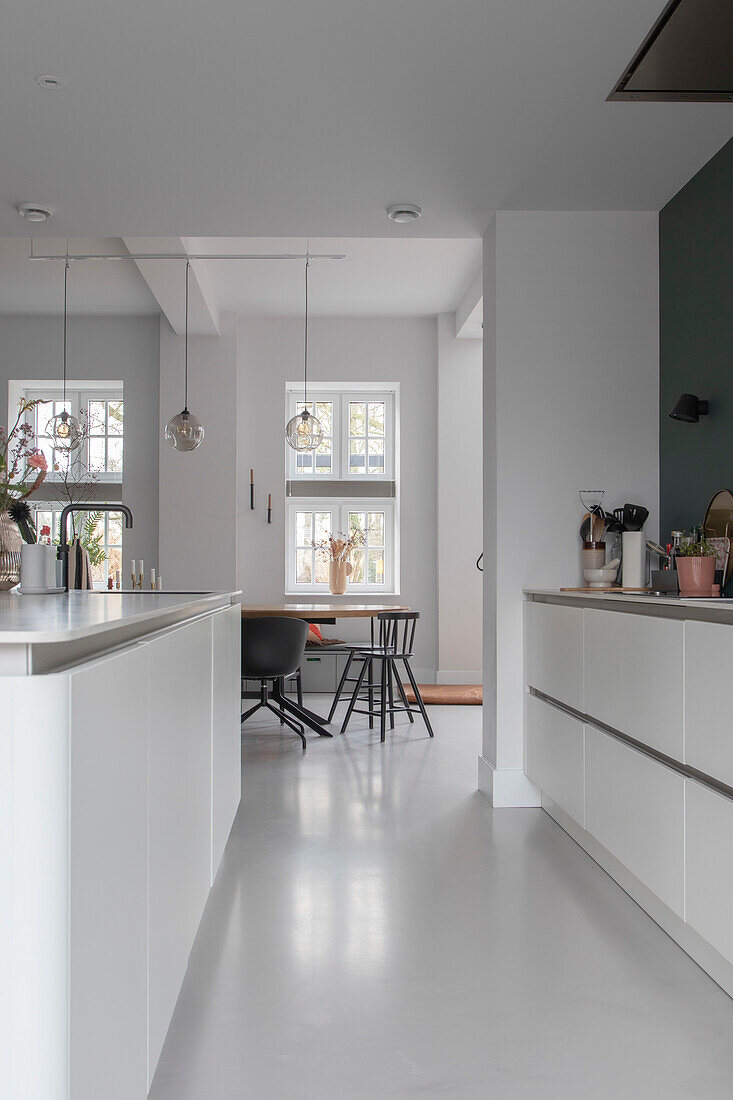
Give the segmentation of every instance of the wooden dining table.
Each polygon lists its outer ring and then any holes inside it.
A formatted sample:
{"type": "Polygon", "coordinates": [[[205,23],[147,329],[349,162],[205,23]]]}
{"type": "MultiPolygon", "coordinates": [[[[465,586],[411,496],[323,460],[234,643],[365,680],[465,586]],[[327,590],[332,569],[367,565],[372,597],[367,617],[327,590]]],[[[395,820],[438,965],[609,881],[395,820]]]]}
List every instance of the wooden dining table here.
{"type": "MultiPolygon", "coordinates": [[[[403,605],[312,603],[285,603],[281,604],[241,604],[241,614],[243,619],[278,617],[296,618],[319,625],[333,625],[337,619],[370,619],[372,644],[374,640],[374,622],[379,613],[393,611],[402,612],[411,610],[409,606],[403,605]]],[[[278,691],[278,702],[298,720],[323,737],[333,737],[325,727],[328,721],[316,713],[296,703],[282,692],[278,691]]]]}

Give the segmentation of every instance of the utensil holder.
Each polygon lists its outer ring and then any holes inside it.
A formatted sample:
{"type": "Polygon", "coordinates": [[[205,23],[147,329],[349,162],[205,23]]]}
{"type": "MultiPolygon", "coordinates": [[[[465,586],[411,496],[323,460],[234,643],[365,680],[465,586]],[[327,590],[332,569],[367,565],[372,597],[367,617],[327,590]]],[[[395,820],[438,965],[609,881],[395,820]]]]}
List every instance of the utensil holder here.
{"type": "Polygon", "coordinates": [[[583,571],[602,568],[606,562],[606,546],[605,542],[598,542],[584,541],[581,553],[581,563],[583,571]]]}
{"type": "Polygon", "coordinates": [[[647,560],[646,537],[643,531],[625,531],[622,536],[622,586],[626,588],[646,588],[646,566],[647,560]]]}

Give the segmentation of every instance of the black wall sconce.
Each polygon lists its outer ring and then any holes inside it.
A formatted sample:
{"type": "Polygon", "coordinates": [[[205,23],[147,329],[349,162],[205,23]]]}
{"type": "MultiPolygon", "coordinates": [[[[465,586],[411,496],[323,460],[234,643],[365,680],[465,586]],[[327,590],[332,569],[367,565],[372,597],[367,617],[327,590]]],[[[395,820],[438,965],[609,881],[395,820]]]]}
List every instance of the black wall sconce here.
{"type": "Polygon", "coordinates": [[[695,395],[682,393],[669,413],[670,418],[687,423],[698,423],[700,416],[709,415],[709,404],[708,400],[701,400],[695,395]]]}

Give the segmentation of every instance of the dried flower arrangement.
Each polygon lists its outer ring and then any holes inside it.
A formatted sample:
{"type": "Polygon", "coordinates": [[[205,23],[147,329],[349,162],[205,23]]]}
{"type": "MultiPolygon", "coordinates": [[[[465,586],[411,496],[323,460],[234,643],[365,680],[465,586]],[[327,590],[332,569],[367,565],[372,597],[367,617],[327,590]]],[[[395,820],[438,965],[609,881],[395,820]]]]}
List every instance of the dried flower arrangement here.
{"type": "Polygon", "coordinates": [[[9,432],[0,425],[0,512],[6,512],[14,502],[23,500],[39,489],[46,477],[47,471],[47,462],[44,454],[33,445],[33,429],[26,419],[27,415],[40,401],[21,399],[15,423],[9,432]],[[27,480],[33,471],[37,471],[32,481],[27,480]]]}
{"type": "Polygon", "coordinates": [[[313,543],[314,549],[332,563],[346,562],[355,548],[363,545],[365,541],[364,532],[356,526],[347,536],[340,532],[336,537],[330,536],[318,543],[313,543]]]}

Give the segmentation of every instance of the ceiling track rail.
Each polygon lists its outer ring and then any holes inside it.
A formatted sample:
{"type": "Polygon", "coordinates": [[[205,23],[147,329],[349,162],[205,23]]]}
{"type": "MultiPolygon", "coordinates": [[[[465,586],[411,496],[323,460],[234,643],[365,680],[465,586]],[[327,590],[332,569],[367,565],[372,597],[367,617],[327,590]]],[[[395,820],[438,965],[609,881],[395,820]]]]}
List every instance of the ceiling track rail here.
{"type": "Polygon", "coordinates": [[[29,259],[43,261],[56,261],[73,262],[89,260],[131,260],[136,262],[159,261],[228,261],[293,260],[300,261],[323,260],[341,260],[346,258],[345,254],[284,253],[276,254],[239,254],[167,253],[140,253],[110,254],[106,253],[86,254],[55,253],[45,254],[35,252],[32,245],[29,259]]]}

